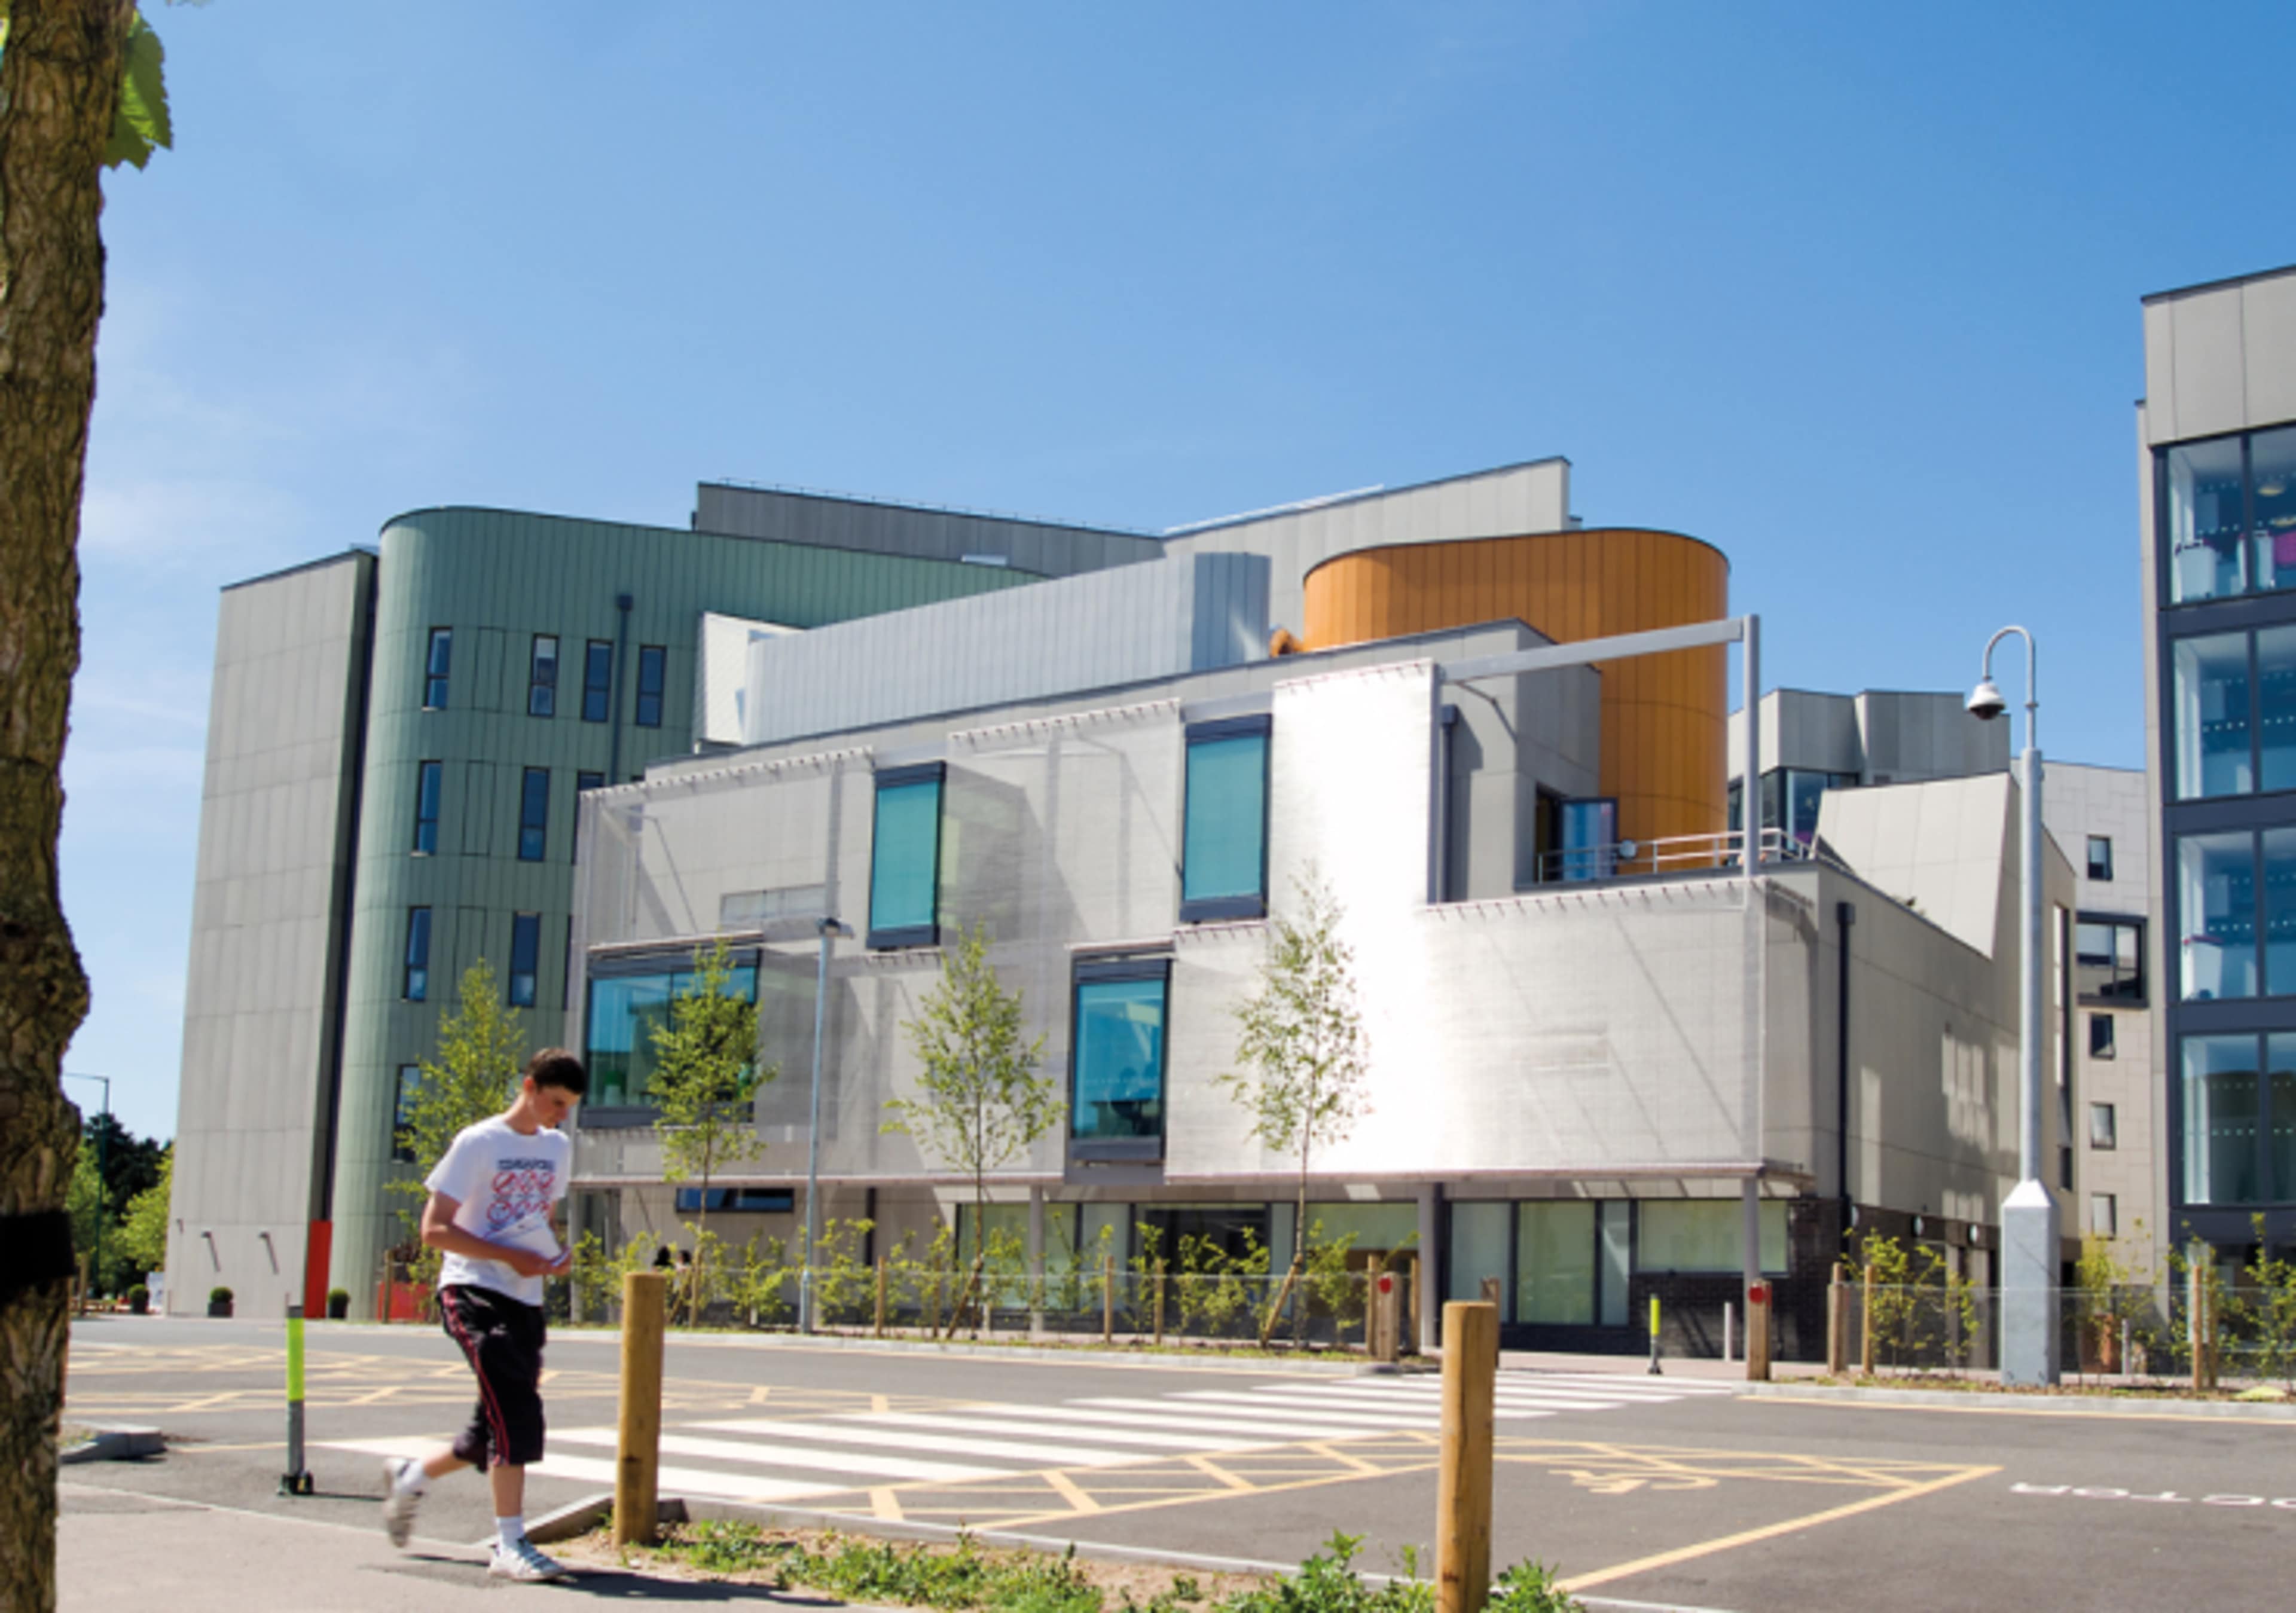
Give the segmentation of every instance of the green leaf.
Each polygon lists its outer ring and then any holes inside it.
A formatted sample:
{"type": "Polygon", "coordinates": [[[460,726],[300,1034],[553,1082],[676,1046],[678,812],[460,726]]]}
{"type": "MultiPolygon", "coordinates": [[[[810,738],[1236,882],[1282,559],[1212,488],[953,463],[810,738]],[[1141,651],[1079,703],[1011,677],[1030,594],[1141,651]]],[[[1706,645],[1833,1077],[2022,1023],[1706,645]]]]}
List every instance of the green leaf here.
{"type": "Polygon", "coordinates": [[[133,21],[126,45],[119,99],[113,128],[102,156],[104,166],[112,168],[125,162],[144,169],[155,148],[172,147],[172,127],[168,107],[163,71],[164,51],[159,37],[138,12],[133,21]]]}

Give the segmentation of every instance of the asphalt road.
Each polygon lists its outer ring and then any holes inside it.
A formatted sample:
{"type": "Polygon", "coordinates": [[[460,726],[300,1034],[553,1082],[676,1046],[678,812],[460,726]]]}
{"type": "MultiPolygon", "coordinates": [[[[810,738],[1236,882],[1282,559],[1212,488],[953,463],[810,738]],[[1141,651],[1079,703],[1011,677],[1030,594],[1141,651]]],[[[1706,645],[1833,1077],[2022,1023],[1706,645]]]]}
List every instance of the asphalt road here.
{"type": "MultiPolygon", "coordinates": [[[[1494,1562],[1538,1558],[1558,1567],[1592,1604],[1717,1609],[2272,1609],[2292,1604],[2283,1555],[2296,1540],[2296,1424],[2149,1414],[2070,1415],[1996,1404],[1942,1409],[1801,1403],[1685,1380],[1509,1371],[1501,1376],[1494,1562]]],[[[672,1341],[665,1411],[665,1494],[1255,1561],[1297,1562],[1336,1530],[1364,1536],[1363,1565],[1391,1571],[1433,1537],[1437,1418],[1432,1380],[1348,1378],[1143,1361],[1003,1358],[731,1338],[672,1341]]],[[[450,1342],[429,1329],[311,1324],[308,1394],[312,1498],[280,1499],[283,1344],[279,1324],[102,1318],[75,1328],[68,1416],[160,1426],[172,1439],[165,1457],[71,1469],[73,1483],[356,1525],[373,1521],[383,1454],[440,1443],[470,1414],[472,1384],[450,1342]]],[[[611,1337],[566,1331],[550,1345],[551,1458],[531,1476],[528,1515],[611,1487],[618,1349],[611,1337]]],[[[468,1543],[491,1527],[483,1485],[462,1475],[435,1487],[417,1527],[423,1538],[468,1543]]]]}

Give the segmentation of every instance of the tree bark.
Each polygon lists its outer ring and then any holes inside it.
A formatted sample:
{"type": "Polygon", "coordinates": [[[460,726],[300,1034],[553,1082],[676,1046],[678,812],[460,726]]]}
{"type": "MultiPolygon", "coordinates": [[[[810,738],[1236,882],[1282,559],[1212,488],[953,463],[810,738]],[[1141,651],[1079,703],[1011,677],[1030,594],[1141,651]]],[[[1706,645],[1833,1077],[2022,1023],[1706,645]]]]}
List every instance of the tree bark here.
{"type": "MultiPolygon", "coordinates": [[[[0,1245],[29,1242],[33,1216],[62,1209],[78,1144],[78,1114],[61,1091],[61,1059],[87,1009],[87,986],[60,902],[57,845],[63,799],[60,774],[78,651],[77,540],[104,273],[100,231],[102,154],[115,118],[132,0],[13,0],[9,35],[0,54],[0,1245]]],[[[55,1605],[56,1462],[68,1322],[66,1283],[34,1267],[28,1286],[0,1281],[0,1604],[14,1613],[48,1613],[55,1605]]]]}

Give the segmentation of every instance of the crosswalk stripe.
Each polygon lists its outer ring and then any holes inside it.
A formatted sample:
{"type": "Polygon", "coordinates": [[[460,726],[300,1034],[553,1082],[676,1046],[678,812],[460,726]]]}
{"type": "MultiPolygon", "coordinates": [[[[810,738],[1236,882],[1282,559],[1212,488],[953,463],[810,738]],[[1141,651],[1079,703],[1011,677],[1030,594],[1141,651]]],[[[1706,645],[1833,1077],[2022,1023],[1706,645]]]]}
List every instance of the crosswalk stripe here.
{"type": "MultiPolygon", "coordinates": [[[[1387,1415],[1423,1412],[1431,1414],[1439,1411],[1439,1399],[1409,1398],[1371,1391],[1344,1391],[1279,1386],[1262,1389],[1263,1404],[1308,1406],[1323,1411],[1357,1410],[1387,1415]]],[[[1511,1414],[1504,1404],[1498,1408],[1502,1415],[1511,1414]]]]}
{"type": "MultiPolygon", "coordinates": [[[[660,1448],[664,1453],[870,1477],[936,1482],[956,1482],[999,1475],[1004,1469],[869,1453],[848,1453],[792,1445],[783,1442],[755,1443],[666,1432],[660,1436],[660,1448]]],[[[552,1432],[550,1440],[611,1447],[618,1444],[617,1429],[600,1428],[552,1432]]]]}
{"type": "MultiPolygon", "coordinates": [[[[1633,1399],[1601,1396],[1593,1391],[1565,1390],[1535,1396],[1513,1394],[1494,1396],[1497,1415],[1508,1415],[1516,1410],[1533,1411],[1611,1409],[1638,1402],[1633,1399]]],[[[1439,1389],[1424,1393],[1414,1389],[1380,1395],[1381,1404],[1439,1405],[1441,1397],[1439,1389]]]]}
{"type": "MultiPolygon", "coordinates": [[[[1443,1387],[1439,1383],[1387,1388],[1360,1387],[1336,1388],[1289,1383],[1260,1386],[1267,1393],[1290,1396],[1344,1396],[1352,1399],[1374,1399],[1385,1404],[1440,1403],[1443,1387]]],[[[1559,1395],[1565,1397],[1614,1398],[1591,1388],[1567,1385],[1535,1391],[1514,1388],[1495,1390],[1495,1400],[1502,1404],[1513,1400],[1538,1400],[1559,1395]]]]}
{"type": "MultiPolygon", "coordinates": [[[[1147,1460],[1140,1452],[1075,1445],[1043,1445],[900,1431],[896,1429],[851,1426],[850,1419],[808,1421],[804,1425],[806,1438],[827,1444],[844,1444],[1018,1460],[1036,1466],[1103,1467],[1147,1460]]],[[[742,1433],[787,1431],[790,1420],[756,1419],[707,1421],[686,1425],[705,1430],[742,1433]]]]}
{"type": "Polygon", "coordinates": [[[1678,1379],[1652,1379],[1645,1375],[1632,1376],[1533,1371],[1523,1373],[1519,1380],[1526,1385],[1591,1385],[1624,1391],[1639,1390],[1653,1393],[1663,1392],[1677,1396],[1696,1395],[1732,1396],[1737,1392],[1731,1384],[1678,1379]]]}
{"type": "Polygon", "coordinates": [[[317,1447],[386,1457],[426,1458],[436,1453],[446,1441],[442,1436],[428,1435],[317,1442],[317,1447]]]}
{"type": "MultiPolygon", "coordinates": [[[[1241,1433],[1265,1434],[1285,1439],[1322,1439],[1358,1437],[1366,1430],[1315,1423],[1289,1413],[1308,1412],[1310,1408],[1274,1409],[1265,1413],[1239,1411],[1232,1416],[1215,1407],[1187,1408],[1153,1398],[1109,1397],[1079,1401],[1071,1408],[1034,1408],[1034,1414],[1117,1421],[1158,1427],[1198,1428],[1241,1433]]],[[[1431,1420],[1419,1426],[1432,1429],[1439,1424],[1431,1420]]]]}
{"type": "MultiPolygon", "coordinates": [[[[1302,1411],[1310,1412],[1325,1421],[1341,1425],[1358,1425],[1369,1429],[1419,1429],[1439,1427],[1439,1417],[1408,1414],[1407,1408],[1374,1409],[1371,1405],[1345,1402],[1335,1404],[1322,1401],[1309,1402],[1297,1402],[1302,1411]]],[[[1275,1408],[1264,1395],[1234,1391],[1184,1391],[1177,1398],[1193,1402],[1241,1403],[1265,1412],[1275,1408]]]]}
{"type": "MultiPolygon", "coordinates": [[[[857,1414],[855,1421],[960,1432],[1004,1434],[1022,1437],[1071,1438],[1084,1430],[1004,1417],[912,1413],[857,1414]]],[[[1243,1450],[1266,1441],[1249,1441],[1196,1435],[1183,1436],[1095,1427],[1085,1436],[1109,1445],[1136,1445],[1153,1448],[1201,1451],[1243,1450]]],[[[1008,1408],[1016,1412],[1033,1417],[1036,1408],[1008,1408]]]]}
{"type": "MultiPolygon", "coordinates": [[[[832,1494],[849,1486],[829,1483],[796,1483],[750,1477],[745,1474],[677,1467],[660,1467],[656,1484],[664,1494],[702,1495],[738,1501],[767,1502],[832,1494]]],[[[549,1454],[527,1470],[546,1477],[610,1485],[615,1480],[619,1463],[611,1460],[549,1454]]]]}

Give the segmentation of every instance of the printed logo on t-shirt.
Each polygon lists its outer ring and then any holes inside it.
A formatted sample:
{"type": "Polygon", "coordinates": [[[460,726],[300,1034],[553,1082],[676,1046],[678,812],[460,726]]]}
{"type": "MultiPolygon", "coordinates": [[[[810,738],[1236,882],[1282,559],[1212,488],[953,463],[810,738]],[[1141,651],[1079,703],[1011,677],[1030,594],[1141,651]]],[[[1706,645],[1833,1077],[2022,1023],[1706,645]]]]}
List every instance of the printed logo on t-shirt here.
{"type": "Polygon", "coordinates": [[[499,1161],[491,1183],[492,1197],[484,1214],[488,1232],[499,1232],[520,1223],[547,1215],[554,1200],[554,1165],[545,1159],[508,1159],[499,1161]]]}

